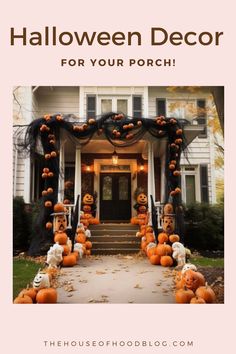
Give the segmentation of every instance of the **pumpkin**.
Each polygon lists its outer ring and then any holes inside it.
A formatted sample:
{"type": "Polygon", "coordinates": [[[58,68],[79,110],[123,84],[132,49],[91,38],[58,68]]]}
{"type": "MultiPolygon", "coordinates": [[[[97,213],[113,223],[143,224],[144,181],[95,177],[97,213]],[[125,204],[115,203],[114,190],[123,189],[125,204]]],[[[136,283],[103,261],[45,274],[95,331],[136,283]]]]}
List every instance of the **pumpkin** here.
{"type": "Polygon", "coordinates": [[[139,222],[137,217],[132,217],[130,221],[131,224],[133,225],[137,225],[139,222]]]}
{"type": "Polygon", "coordinates": [[[91,210],[91,206],[89,205],[84,205],[83,208],[82,208],[85,213],[92,211],[91,210]]]}
{"type": "Polygon", "coordinates": [[[155,265],[159,265],[160,263],[160,259],[162,258],[158,255],[154,254],[150,256],[149,260],[151,264],[155,265]]]}
{"type": "Polygon", "coordinates": [[[52,228],[53,224],[51,222],[47,222],[45,226],[47,230],[53,229],[52,228]]]}
{"type": "Polygon", "coordinates": [[[93,118],[89,118],[88,120],[88,124],[92,125],[96,123],[96,120],[93,118]]]}
{"type": "Polygon", "coordinates": [[[65,256],[69,255],[70,253],[70,247],[66,244],[62,244],[61,246],[63,247],[63,251],[62,255],[65,256]]]}
{"type": "Polygon", "coordinates": [[[183,132],[183,130],[181,129],[177,129],[176,131],[176,135],[181,135],[183,132]]]}
{"type": "Polygon", "coordinates": [[[50,178],[51,178],[55,175],[54,174],[53,172],[49,172],[47,176],[50,178]]]}
{"type": "Polygon", "coordinates": [[[169,164],[169,168],[170,170],[174,170],[175,168],[175,164],[169,164]]]}
{"type": "Polygon", "coordinates": [[[199,287],[204,285],[205,283],[205,279],[203,275],[199,272],[194,271],[190,269],[191,270],[188,270],[184,273],[183,278],[185,282],[185,286],[189,289],[193,290],[195,292],[199,287]]]}
{"type": "Polygon", "coordinates": [[[68,237],[66,233],[64,232],[57,232],[56,234],[55,232],[54,241],[54,242],[59,244],[61,245],[65,245],[67,243],[68,239],[68,237]]]}
{"type": "Polygon", "coordinates": [[[176,177],[181,175],[181,171],[177,170],[175,170],[174,172],[173,170],[173,175],[176,177]]]}
{"type": "Polygon", "coordinates": [[[144,251],[146,251],[147,243],[146,241],[142,241],[141,244],[141,249],[144,251]]]}
{"type": "Polygon", "coordinates": [[[52,158],[53,156],[53,158],[57,156],[57,155],[56,151],[52,151],[50,154],[52,158]]]}
{"type": "Polygon", "coordinates": [[[64,118],[60,115],[57,115],[56,118],[57,121],[62,121],[63,119],[64,118]]]}
{"type": "Polygon", "coordinates": [[[171,256],[165,255],[167,256],[162,256],[160,260],[160,264],[165,267],[171,267],[173,264],[173,260],[171,256]]]}
{"type": "Polygon", "coordinates": [[[94,199],[92,195],[88,193],[86,193],[83,198],[83,200],[82,200],[84,204],[92,205],[94,203],[94,199]]]}
{"type": "Polygon", "coordinates": [[[143,205],[147,205],[147,201],[148,203],[147,198],[147,197],[144,193],[140,193],[137,197],[137,203],[143,205]]]}
{"type": "Polygon", "coordinates": [[[91,250],[90,249],[86,249],[85,253],[88,257],[89,256],[91,255],[91,250]]]}
{"type": "Polygon", "coordinates": [[[212,288],[206,282],[205,286],[200,286],[196,291],[196,296],[200,297],[204,299],[206,303],[214,303],[216,299],[216,296],[212,288]]]}
{"type": "Polygon", "coordinates": [[[185,284],[185,280],[182,278],[176,282],[176,288],[177,290],[180,289],[184,288],[185,284]]]}
{"type": "Polygon", "coordinates": [[[74,254],[71,254],[63,256],[62,266],[65,267],[71,267],[75,265],[76,265],[77,262],[76,257],[74,254]]]}
{"type": "Polygon", "coordinates": [[[48,160],[51,158],[51,155],[49,154],[45,154],[44,157],[47,161],[48,160]]]}
{"type": "Polygon", "coordinates": [[[36,301],[38,304],[47,303],[56,303],[57,301],[57,293],[56,289],[52,288],[46,288],[48,289],[43,289],[39,290],[36,297],[36,301]]]}
{"type": "Polygon", "coordinates": [[[32,298],[30,296],[23,294],[22,296],[18,296],[15,298],[13,303],[16,304],[32,304],[33,302],[32,298]]]}
{"type": "Polygon", "coordinates": [[[162,232],[158,235],[158,242],[161,244],[163,244],[168,241],[168,235],[166,233],[162,232]]]}
{"type": "Polygon", "coordinates": [[[95,225],[99,224],[99,220],[97,218],[91,217],[89,220],[89,222],[91,225],[95,225]]]}
{"type": "Polygon", "coordinates": [[[42,196],[46,196],[48,194],[47,190],[43,190],[42,192],[42,196]]]}
{"type": "Polygon", "coordinates": [[[56,203],[54,206],[54,211],[55,213],[64,212],[64,207],[63,203],[56,203]]]}
{"type": "Polygon", "coordinates": [[[43,168],[43,173],[49,173],[50,172],[49,168],[43,168]]]}
{"type": "Polygon", "coordinates": [[[179,146],[182,142],[182,140],[183,139],[179,138],[175,140],[175,144],[179,144],[179,146]]]}
{"type": "Polygon", "coordinates": [[[205,304],[206,303],[204,299],[200,297],[196,296],[192,298],[190,302],[190,304],[205,304]]]}
{"type": "Polygon", "coordinates": [[[45,207],[49,208],[52,207],[52,202],[51,201],[47,201],[44,203],[45,207]]]}
{"type": "Polygon", "coordinates": [[[70,255],[74,255],[76,257],[76,261],[78,261],[79,257],[79,252],[75,250],[74,251],[70,253],[70,255]]]}
{"type": "Polygon", "coordinates": [[[178,187],[176,188],[175,189],[175,193],[177,194],[181,193],[181,189],[178,187]]]}
{"type": "Polygon", "coordinates": [[[160,256],[165,256],[166,254],[166,246],[165,248],[166,244],[158,244],[157,247],[157,254],[160,256]]]}
{"type": "Polygon", "coordinates": [[[191,299],[195,296],[193,291],[184,287],[184,288],[177,290],[175,294],[175,299],[177,303],[190,303],[191,299]]]}
{"type": "Polygon", "coordinates": [[[75,238],[76,242],[79,243],[85,243],[86,241],[86,237],[84,233],[78,233],[75,238]]]}
{"type": "Polygon", "coordinates": [[[152,233],[146,233],[147,244],[148,243],[156,241],[155,240],[154,234],[152,233]]]}
{"type": "Polygon", "coordinates": [[[147,209],[148,208],[144,205],[142,205],[138,207],[138,212],[142,213],[146,213],[147,209]]]}
{"type": "Polygon", "coordinates": [[[142,121],[138,120],[140,121],[137,121],[137,126],[140,126],[138,127],[142,126],[142,121]]]}
{"type": "Polygon", "coordinates": [[[147,250],[147,255],[149,258],[153,255],[157,255],[157,252],[156,247],[152,247],[147,250]]]}
{"type": "Polygon", "coordinates": [[[63,202],[63,204],[71,204],[71,201],[68,199],[64,199],[63,202]]]}
{"type": "Polygon", "coordinates": [[[35,302],[36,297],[37,293],[36,288],[35,290],[32,286],[31,288],[27,287],[27,288],[22,290],[19,294],[18,297],[21,297],[25,295],[29,296],[32,300],[32,302],[35,302]]]}
{"type": "Polygon", "coordinates": [[[86,249],[91,249],[92,247],[92,242],[90,241],[86,241],[85,243],[86,249]]]}
{"type": "Polygon", "coordinates": [[[153,228],[152,227],[148,225],[146,228],[146,232],[150,232],[153,233],[153,228]]]}
{"type": "Polygon", "coordinates": [[[179,235],[175,234],[171,234],[169,237],[169,241],[172,243],[177,242],[179,242],[180,238],[179,235]]]}
{"type": "Polygon", "coordinates": [[[41,175],[43,179],[45,179],[49,176],[48,175],[47,173],[42,173],[42,175],[41,175]]]}
{"type": "Polygon", "coordinates": [[[89,221],[86,219],[81,218],[80,221],[84,226],[88,226],[89,225],[89,221]]]}
{"type": "Polygon", "coordinates": [[[165,244],[165,253],[166,251],[165,255],[172,255],[172,253],[173,251],[171,246],[167,244],[165,244]]]}

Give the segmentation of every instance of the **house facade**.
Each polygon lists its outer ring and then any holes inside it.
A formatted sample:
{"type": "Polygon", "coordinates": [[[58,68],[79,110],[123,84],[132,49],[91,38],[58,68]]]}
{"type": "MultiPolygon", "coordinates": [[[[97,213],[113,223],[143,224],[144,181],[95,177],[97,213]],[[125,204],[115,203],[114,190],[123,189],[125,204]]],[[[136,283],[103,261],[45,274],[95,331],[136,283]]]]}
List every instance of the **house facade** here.
{"type": "MultiPolygon", "coordinates": [[[[13,116],[14,122],[14,144],[24,137],[24,127],[34,119],[45,115],[58,113],[70,115],[70,120],[78,122],[110,112],[119,112],[132,117],[141,117],[154,118],[161,115],[179,119],[183,123],[187,146],[187,154],[182,154],[181,163],[181,176],[182,198],[184,203],[205,202],[212,204],[216,202],[213,135],[207,123],[210,118],[213,102],[208,89],[190,90],[183,88],[149,86],[126,87],[89,86],[57,87],[29,86],[14,88],[13,116]]],[[[149,197],[152,195],[156,205],[163,203],[166,198],[166,180],[165,176],[167,139],[155,139],[148,132],[135,144],[125,147],[114,147],[103,134],[95,134],[88,144],[82,145],[67,133],[63,131],[60,136],[60,172],[58,188],[58,201],[66,201],[73,205],[78,194],[83,196],[85,193],[96,194],[97,216],[103,222],[127,221],[137,213],[133,207],[135,203],[135,191],[141,187],[149,197]]],[[[13,196],[23,196],[26,203],[30,203],[40,198],[43,187],[41,176],[43,165],[43,157],[39,150],[36,158],[32,160],[27,156],[14,149],[13,160],[13,196]]]]}

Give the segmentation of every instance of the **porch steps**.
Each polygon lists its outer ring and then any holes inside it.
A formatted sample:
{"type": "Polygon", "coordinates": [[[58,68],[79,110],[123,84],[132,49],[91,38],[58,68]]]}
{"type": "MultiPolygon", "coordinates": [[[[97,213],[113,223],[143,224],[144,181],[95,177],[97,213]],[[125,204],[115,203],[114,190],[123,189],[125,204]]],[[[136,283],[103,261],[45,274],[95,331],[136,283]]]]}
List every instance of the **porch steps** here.
{"type": "Polygon", "coordinates": [[[90,225],[91,237],[91,241],[93,245],[92,250],[92,254],[97,255],[125,254],[135,253],[139,252],[140,248],[140,239],[136,237],[136,232],[140,229],[135,225],[121,223],[119,224],[108,224],[90,225]]]}

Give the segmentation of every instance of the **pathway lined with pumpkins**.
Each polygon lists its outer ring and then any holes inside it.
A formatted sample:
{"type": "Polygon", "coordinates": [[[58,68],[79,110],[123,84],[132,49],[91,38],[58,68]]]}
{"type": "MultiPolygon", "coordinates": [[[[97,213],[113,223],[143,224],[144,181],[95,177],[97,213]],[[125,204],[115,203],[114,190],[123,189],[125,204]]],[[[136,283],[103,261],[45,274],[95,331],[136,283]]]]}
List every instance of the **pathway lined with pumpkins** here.
{"type": "Polygon", "coordinates": [[[147,258],[140,254],[136,255],[91,256],[79,260],[79,264],[71,268],[61,268],[60,275],[57,279],[58,303],[153,303],[175,303],[174,294],[173,269],[160,267],[153,267],[147,258]]]}

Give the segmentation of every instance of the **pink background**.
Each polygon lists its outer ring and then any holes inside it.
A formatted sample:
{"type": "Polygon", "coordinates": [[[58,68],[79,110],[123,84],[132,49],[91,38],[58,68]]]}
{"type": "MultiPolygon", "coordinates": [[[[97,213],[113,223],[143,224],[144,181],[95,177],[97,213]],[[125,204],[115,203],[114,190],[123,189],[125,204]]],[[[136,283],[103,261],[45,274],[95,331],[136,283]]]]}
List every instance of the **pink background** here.
{"type": "Polygon", "coordinates": [[[1,128],[2,136],[0,140],[2,201],[2,250],[0,259],[1,279],[2,280],[0,298],[2,325],[1,347],[4,353],[18,352],[31,353],[44,353],[69,352],[94,353],[98,352],[111,353],[123,353],[127,352],[142,353],[162,352],[204,353],[208,350],[215,353],[234,353],[235,318],[232,313],[235,308],[234,234],[235,228],[233,224],[235,217],[233,201],[235,196],[235,174],[233,162],[233,148],[235,133],[233,128],[235,107],[235,82],[233,77],[235,72],[235,37],[233,1],[199,0],[195,2],[185,1],[162,2],[151,0],[141,2],[122,0],[116,2],[104,0],[96,1],[46,1],[34,2],[25,0],[17,1],[8,0],[2,9],[1,30],[1,128]],[[226,93],[225,104],[226,176],[225,187],[226,195],[225,260],[226,278],[225,305],[209,305],[197,307],[185,305],[112,305],[107,304],[87,305],[75,305],[13,306],[11,302],[12,296],[12,179],[12,89],[13,85],[179,85],[224,85],[226,93]],[[143,46],[125,46],[61,47],[11,47],[9,37],[10,27],[21,29],[24,25],[31,31],[43,29],[45,25],[56,26],[62,31],[139,31],[143,35],[143,46]],[[194,340],[194,348],[113,348],[55,348],[43,348],[42,340],[87,340],[98,340],[194,340]],[[170,46],[150,47],[149,32],[152,27],[165,27],[170,31],[224,31],[220,46],[203,47],[199,46],[191,47],[184,45],[178,47],[170,46]],[[71,58],[176,58],[176,67],[138,68],[60,68],[59,63],[60,57],[71,58]]]}

